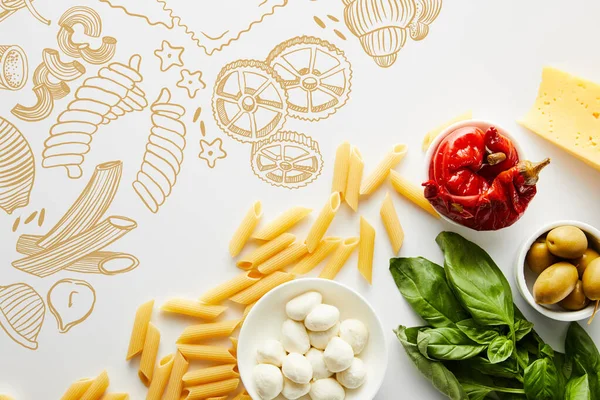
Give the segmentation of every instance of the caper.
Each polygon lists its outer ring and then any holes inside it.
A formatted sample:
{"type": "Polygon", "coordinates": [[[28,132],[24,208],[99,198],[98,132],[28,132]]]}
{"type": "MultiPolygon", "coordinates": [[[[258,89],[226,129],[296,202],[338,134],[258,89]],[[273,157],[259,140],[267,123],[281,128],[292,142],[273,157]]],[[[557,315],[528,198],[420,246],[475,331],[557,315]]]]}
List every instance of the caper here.
{"type": "Polygon", "coordinates": [[[558,257],[570,259],[580,258],[588,247],[588,241],[584,232],[580,229],[574,226],[562,226],[552,229],[548,234],[546,240],[549,250],[553,254],[558,257]]]}
{"type": "Polygon", "coordinates": [[[587,267],[584,273],[582,281],[583,283],[583,289],[586,296],[591,300],[600,300],[600,258],[595,258],[587,267]]]}
{"type": "Polygon", "coordinates": [[[527,254],[526,258],[526,262],[530,269],[537,274],[539,274],[551,265],[557,262],[556,258],[549,250],[547,245],[545,241],[541,242],[536,242],[532,244],[527,254]]]}
{"type": "Polygon", "coordinates": [[[575,266],[567,262],[559,262],[547,268],[539,275],[533,287],[533,293],[535,301],[540,304],[554,304],[559,302],[570,294],[574,290],[578,280],[578,274],[575,266]]]}
{"type": "Polygon", "coordinates": [[[563,308],[570,311],[575,311],[580,310],[584,308],[588,305],[590,301],[585,295],[583,289],[583,285],[581,280],[579,280],[576,285],[574,290],[565,298],[558,304],[563,308]]]}
{"type": "Polygon", "coordinates": [[[592,248],[588,248],[582,256],[572,261],[573,264],[577,267],[579,274],[580,279],[582,278],[586,268],[593,260],[600,257],[600,254],[592,248]]]}

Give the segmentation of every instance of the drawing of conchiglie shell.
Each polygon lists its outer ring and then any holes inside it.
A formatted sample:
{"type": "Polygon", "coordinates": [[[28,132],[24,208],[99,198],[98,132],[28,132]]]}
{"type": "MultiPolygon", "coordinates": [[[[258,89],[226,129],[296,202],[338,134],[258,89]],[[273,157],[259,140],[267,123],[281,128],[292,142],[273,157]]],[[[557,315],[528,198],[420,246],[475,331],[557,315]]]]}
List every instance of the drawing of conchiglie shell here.
{"type": "Polygon", "coordinates": [[[416,10],[414,20],[409,25],[410,36],[413,40],[418,41],[424,39],[429,32],[429,26],[438,16],[442,7],[442,0],[415,0],[416,10]]]}
{"type": "Polygon", "coordinates": [[[359,38],[363,48],[367,54],[371,56],[378,65],[385,68],[390,66],[396,61],[397,55],[406,42],[407,34],[406,29],[415,16],[416,8],[414,0],[355,0],[346,2],[344,14],[345,23],[352,33],[359,38]]]}
{"type": "Polygon", "coordinates": [[[26,206],[29,202],[29,196],[34,183],[35,167],[34,157],[31,149],[26,139],[16,127],[0,116],[0,207],[10,215],[15,209],[26,206]]]}
{"type": "Polygon", "coordinates": [[[35,350],[38,346],[37,337],[42,327],[45,314],[45,306],[43,300],[37,292],[29,285],[22,283],[18,283],[6,286],[0,286],[0,325],[15,342],[29,349],[35,350]]]}
{"type": "Polygon", "coordinates": [[[28,63],[26,55],[22,48],[18,46],[0,45],[0,89],[13,90],[21,90],[25,85],[28,78],[28,63]]]}
{"type": "Polygon", "coordinates": [[[48,305],[57,322],[60,333],[65,333],[75,326],[87,319],[91,314],[94,308],[96,297],[94,288],[86,281],[74,279],[63,279],[54,284],[50,290],[47,297],[48,305]]]}

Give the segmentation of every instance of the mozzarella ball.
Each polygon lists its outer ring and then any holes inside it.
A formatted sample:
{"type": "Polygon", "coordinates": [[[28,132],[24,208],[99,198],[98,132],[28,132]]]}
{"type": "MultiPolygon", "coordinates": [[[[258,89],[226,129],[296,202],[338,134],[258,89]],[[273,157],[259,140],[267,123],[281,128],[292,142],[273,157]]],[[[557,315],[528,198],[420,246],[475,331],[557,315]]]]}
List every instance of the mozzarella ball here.
{"type": "Polygon", "coordinates": [[[283,389],[283,376],[280,369],[273,365],[269,364],[259,364],[254,367],[253,376],[257,391],[262,400],[271,400],[277,397],[283,389]]]}
{"type": "Polygon", "coordinates": [[[303,323],[288,319],[283,323],[282,330],[282,338],[281,342],[284,348],[287,352],[305,354],[310,348],[310,342],[307,331],[303,323]]]}
{"type": "Polygon", "coordinates": [[[311,291],[296,297],[290,301],[286,305],[286,313],[289,318],[298,321],[303,321],[310,312],[317,306],[322,303],[322,296],[319,292],[311,291]]]}
{"type": "Polygon", "coordinates": [[[343,400],[345,397],[345,393],[344,389],[336,380],[331,378],[321,379],[316,381],[311,384],[311,388],[309,394],[312,400],[343,400]]]}
{"type": "Polygon", "coordinates": [[[281,368],[283,360],[286,356],[286,352],[282,345],[279,341],[272,339],[268,339],[261,343],[257,350],[257,362],[264,364],[271,364],[281,368]]]}
{"type": "Polygon", "coordinates": [[[350,344],[352,348],[355,355],[358,355],[364,348],[368,342],[369,334],[368,330],[364,323],[356,319],[347,319],[342,322],[340,326],[339,335],[343,340],[350,344]]]}
{"type": "Polygon", "coordinates": [[[291,353],[283,360],[282,369],[283,375],[295,383],[301,384],[305,384],[310,382],[313,376],[313,369],[308,359],[301,354],[297,353],[291,353]]]}
{"type": "Polygon", "coordinates": [[[350,367],[344,371],[336,373],[336,378],[339,383],[345,387],[349,389],[355,389],[363,385],[366,379],[367,371],[365,366],[362,360],[358,358],[354,358],[350,367]]]}
{"type": "Polygon", "coordinates": [[[310,383],[303,384],[299,384],[292,381],[285,377],[284,378],[284,384],[282,394],[286,399],[295,400],[309,393],[310,389],[310,383]]]}
{"type": "Polygon", "coordinates": [[[340,324],[338,321],[334,326],[322,332],[308,331],[309,338],[311,346],[321,350],[324,350],[331,339],[339,334],[340,324]]]}
{"type": "Polygon", "coordinates": [[[338,309],[334,306],[329,305],[325,304],[320,304],[313,309],[307,316],[305,320],[305,325],[309,330],[318,332],[325,331],[329,329],[335,325],[339,320],[340,313],[338,309]]]}
{"type": "Polygon", "coordinates": [[[313,372],[313,379],[323,379],[331,377],[334,374],[328,370],[325,364],[323,351],[313,348],[312,347],[306,355],[306,357],[312,366],[313,372]]]}
{"type": "Polygon", "coordinates": [[[354,355],[352,348],[349,344],[339,337],[335,337],[331,339],[324,352],[324,358],[327,369],[333,372],[340,372],[350,367],[353,361],[354,355]]]}

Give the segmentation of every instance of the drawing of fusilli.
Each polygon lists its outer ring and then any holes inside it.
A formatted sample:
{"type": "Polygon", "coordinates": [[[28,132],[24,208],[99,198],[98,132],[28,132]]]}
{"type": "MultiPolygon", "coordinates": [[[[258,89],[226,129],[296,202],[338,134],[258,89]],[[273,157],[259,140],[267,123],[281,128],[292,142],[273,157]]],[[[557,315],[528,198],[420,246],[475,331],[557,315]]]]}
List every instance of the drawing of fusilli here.
{"type": "Polygon", "coordinates": [[[141,61],[141,57],[136,54],[131,57],[128,64],[118,63],[113,63],[99,70],[97,76],[86,79],[83,84],[75,93],[75,98],[59,116],[57,122],[50,128],[50,136],[44,143],[45,147],[42,166],[46,168],[62,167],[66,168],[69,178],[76,179],[82,176],[81,164],[83,163],[85,154],[89,152],[93,136],[101,125],[105,125],[132,111],[141,111],[148,105],[145,94],[137,85],[144,79],[139,71],[141,61]]]}
{"type": "Polygon", "coordinates": [[[163,88],[158,98],[151,106],[152,114],[152,126],[141,167],[133,184],[133,188],[150,211],[157,213],[159,208],[170,194],[175,183],[183,160],[183,153],[186,143],[186,126],[179,120],[185,113],[185,109],[180,105],[171,102],[171,93],[167,88],[163,88]]]}

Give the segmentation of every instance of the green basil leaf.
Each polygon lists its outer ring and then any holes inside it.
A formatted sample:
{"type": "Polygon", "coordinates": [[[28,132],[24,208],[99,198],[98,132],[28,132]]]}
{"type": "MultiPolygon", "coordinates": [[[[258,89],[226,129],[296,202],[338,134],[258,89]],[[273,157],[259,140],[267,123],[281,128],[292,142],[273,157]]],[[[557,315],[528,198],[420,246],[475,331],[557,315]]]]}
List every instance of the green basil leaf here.
{"type": "Polygon", "coordinates": [[[484,397],[478,397],[486,392],[486,396],[493,392],[497,394],[502,393],[509,393],[515,395],[521,395],[525,393],[523,387],[515,387],[505,386],[501,384],[497,384],[494,379],[473,369],[466,367],[465,364],[453,364],[450,368],[464,389],[469,395],[469,399],[472,399],[472,395],[476,398],[486,398],[484,397]]]}
{"type": "Polygon", "coordinates": [[[499,325],[507,325],[512,327],[514,323],[514,312],[512,294],[510,286],[504,275],[491,258],[482,248],[453,232],[442,232],[437,236],[436,241],[444,253],[445,260],[444,267],[450,285],[458,300],[479,324],[492,326],[499,325]]]}
{"type": "Polygon", "coordinates": [[[524,389],[528,399],[533,400],[560,400],[559,389],[558,373],[552,361],[546,358],[541,358],[532,363],[525,369],[524,376],[524,389]]]}
{"type": "MultiPolygon", "coordinates": [[[[472,341],[457,328],[437,328],[428,330],[421,335],[427,336],[427,348],[426,353],[430,357],[441,360],[463,360],[474,357],[486,349],[486,345],[480,345],[472,341]]],[[[419,346],[421,346],[421,336],[419,336],[419,346]]]]}
{"type": "Polygon", "coordinates": [[[539,353],[540,357],[546,357],[551,359],[554,358],[554,351],[551,346],[550,346],[547,344],[540,344],[539,349],[539,353]]]}
{"type": "Polygon", "coordinates": [[[600,354],[593,341],[584,329],[577,322],[572,322],[568,329],[565,344],[565,349],[567,357],[573,361],[573,372],[579,375],[587,374],[593,399],[600,399],[600,354]]]}
{"type": "Polygon", "coordinates": [[[517,347],[516,355],[522,364],[527,365],[529,365],[529,354],[527,350],[525,348],[517,347]]]}
{"type": "Polygon", "coordinates": [[[486,327],[484,327],[476,323],[474,319],[470,318],[456,323],[457,328],[461,330],[465,335],[475,342],[481,344],[488,344],[492,342],[495,338],[499,336],[499,332],[493,329],[486,327]]]}
{"type": "MultiPolygon", "coordinates": [[[[423,357],[417,348],[416,344],[409,341],[406,332],[406,327],[400,326],[395,332],[398,338],[405,350],[408,356],[421,373],[433,384],[436,389],[448,397],[452,400],[468,400],[468,396],[452,372],[445,367],[440,361],[433,361],[423,357]]],[[[414,329],[411,334],[414,336],[414,329]]]]}
{"type": "Polygon", "coordinates": [[[526,335],[530,333],[533,328],[534,324],[526,320],[522,319],[518,319],[515,324],[515,328],[514,326],[516,340],[519,341],[523,339],[526,335]]]}
{"type": "Polygon", "coordinates": [[[516,360],[512,359],[508,359],[504,362],[493,364],[486,358],[478,356],[467,361],[470,367],[484,374],[499,377],[522,380],[522,377],[519,373],[516,360]]]}
{"type": "Polygon", "coordinates": [[[469,317],[455,297],[447,282],[443,267],[422,258],[394,258],[390,260],[390,271],[400,292],[413,309],[426,321],[434,327],[455,326],[453,324],[469,317]]]}
{"type": "Polygon", "coordinates": [[[577,378],[572,378],[568,383],[566,387],[565,396],[565,400],[592,400],[590,387],[587,374],[582,376],[577,378]]]}
{"type": "Polygon", "coordinates": [[[493,364],[499,363],[504,361],[509,358],[512,354],[514,350],[514,344],[511,340],[504,336],[499,336],[490,343],[487,350],[487,354],[489,361],[493,364]]]}
{"type": "Polygon", "coordinates": [[[417,347],[420,353],[425,357],[429,359],[434,359],[428,355],[428,348],[430,339],[430,335],[428,333],[429,328],[425,330],[422,330],[418,332],[417,339],[417,347]]]}

